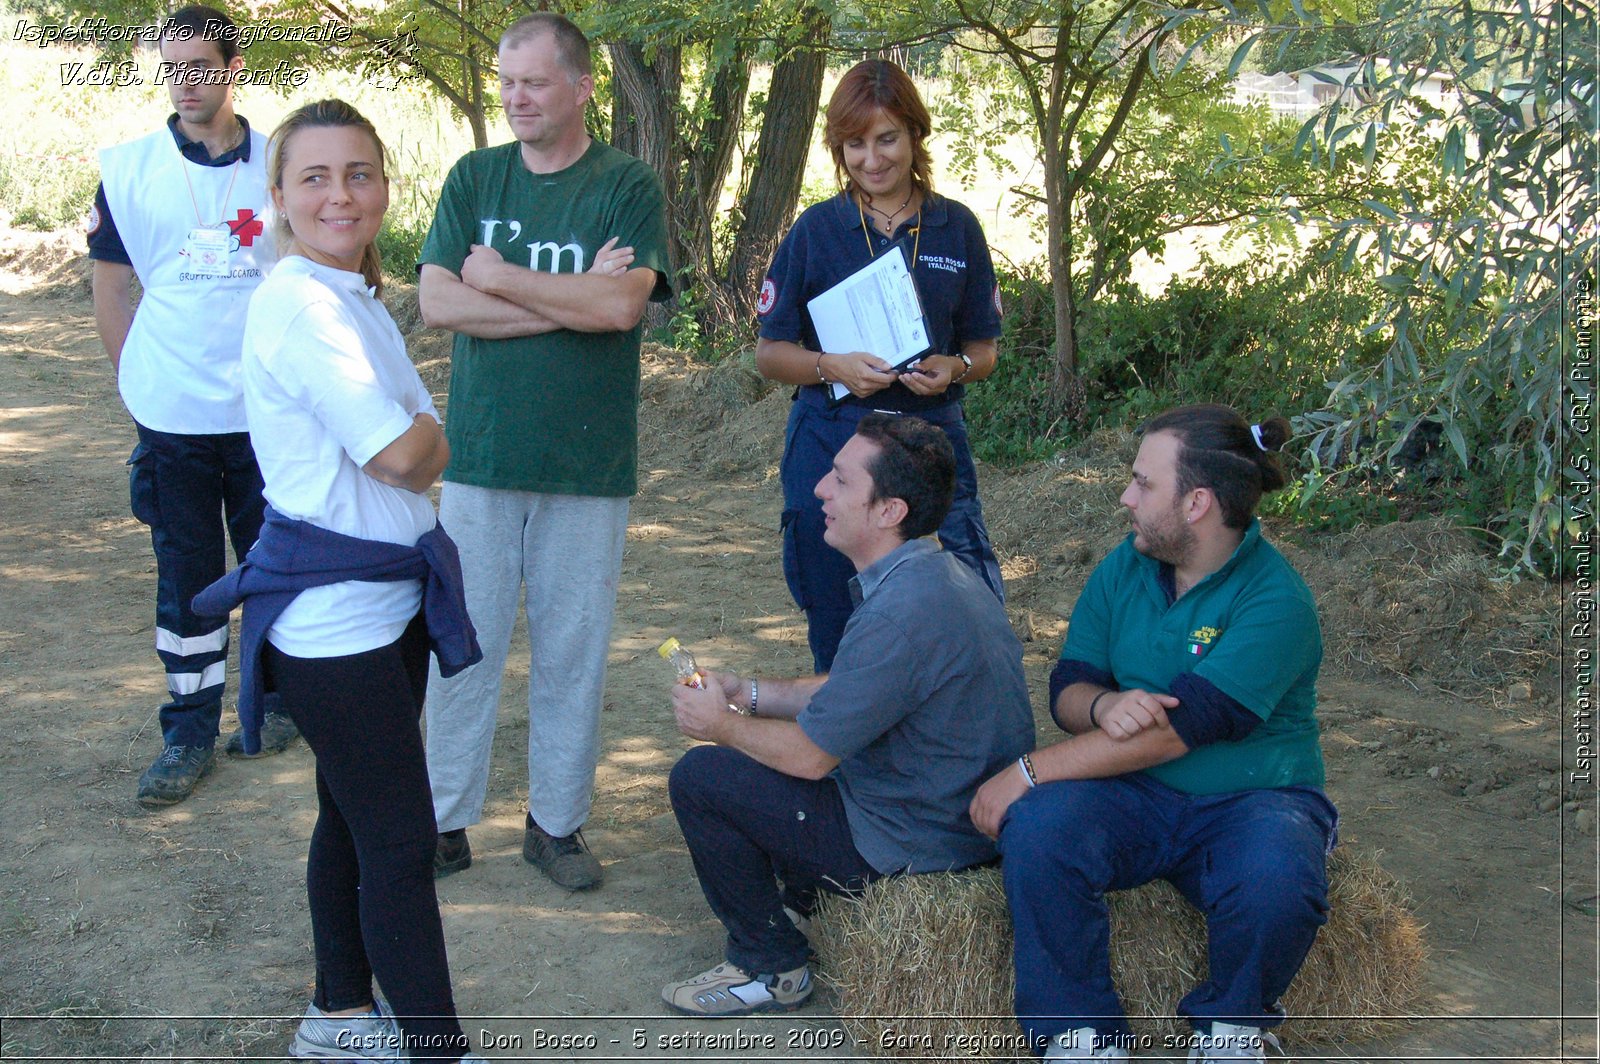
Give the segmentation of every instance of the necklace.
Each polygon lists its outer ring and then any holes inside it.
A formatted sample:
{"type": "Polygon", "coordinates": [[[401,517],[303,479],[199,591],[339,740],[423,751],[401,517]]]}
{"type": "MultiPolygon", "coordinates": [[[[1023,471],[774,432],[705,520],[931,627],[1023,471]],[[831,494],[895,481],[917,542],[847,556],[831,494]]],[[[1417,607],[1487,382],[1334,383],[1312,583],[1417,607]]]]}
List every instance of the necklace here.
{"type": "MultiPolygon", "coordinates": [[[[911,251],[910,267],[914,269],[916,264],[920,246],[921,216],[921,206],[919,205],[916,222],[911,231],[913,238],[913,247],[911,251]]],[[[875,258],[876,254],[871,241],[870,229],[858,198],[858,216],[860,217],[863,235],[869,254],[869,259],[875,258]]]]}
{"type": "Polygon", "coordinates": [[[900,208],[891,213],[883,211],[874,204],[870,196],[866,196],[867,208],[876,214],[884,218],[885,226],[888,231],[888,235],[892,235],[894,221],[908,206],[915,193],[915,187],[912,188],[900,208]]]}

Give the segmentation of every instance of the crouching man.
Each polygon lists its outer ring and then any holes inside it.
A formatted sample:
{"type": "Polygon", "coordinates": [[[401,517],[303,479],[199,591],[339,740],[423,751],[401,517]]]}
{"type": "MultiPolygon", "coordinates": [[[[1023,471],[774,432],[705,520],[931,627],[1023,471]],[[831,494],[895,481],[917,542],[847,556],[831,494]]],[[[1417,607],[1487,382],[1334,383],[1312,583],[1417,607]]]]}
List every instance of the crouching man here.
{"type": "Polygon", "coordinates": [[[1325,858],[1336,837],[1336,813],[1326,797],[1315,707],[1321,640],[1313,599],[1299,576],[1261,534],[1253,514],[1260,497],[1286,483],[1277,451],[1289,434],[1282,417],[1252,427],[1226,406],[1190,406],[1166,412],[1147,424],[1123,503],[1133,533],[1095,569],[1078,601],[1051,685],[1052,715],[1070,738],[1003,769],[980,789],[970,809],[976,826],[999,839],[1015,935],[1016,1008],[1022,1028],[1049,1060],[1126,1059],[1132,1036],[1110,976],[1106,893],[1166,878],[1206,917],[1210,976],[1178,1004],[1198,1032],[1190,1060],[1263,1060],[1263,1031],[1284,1019],[1279,1003],[1327,916],[1325,858]]]}
{"type": "Polygon", "coordinates": [[[826,542],[844,554],[857,570],[850,587],[857,602],[829,674],[789,680],[758,679],[713,672],[704,690],[674,687],[674,712],[684,735],[717,744],[690,749],[669,777],[671,801],[708,903],[727,929],[726,963],[662,990],[666,1004],[690,1015],[727,1016],[797,1007],[811,995],[807,940],[801,930],[819,890],[853,891],[884,875],[959,869],[993,860],[996,849],[969,821],[967,808],[979,783],[1033,747],[1033,722],[1021,665],[1021,649],[998,599],[972,571],[924,537],[938,528],[951,505],[955,476],[952,450],[945,433],[914,417],[867,416],[814,490],[823,503],[826,542]]]}

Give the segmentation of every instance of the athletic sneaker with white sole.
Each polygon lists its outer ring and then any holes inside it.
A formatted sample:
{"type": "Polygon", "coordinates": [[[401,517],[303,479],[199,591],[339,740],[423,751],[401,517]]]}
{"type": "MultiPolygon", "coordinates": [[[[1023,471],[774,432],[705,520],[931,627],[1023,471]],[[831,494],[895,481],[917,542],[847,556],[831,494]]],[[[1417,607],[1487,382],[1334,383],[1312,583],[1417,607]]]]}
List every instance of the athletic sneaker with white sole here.
{"type": "Polygon", "coordinates": [[[740,1016],[764,1011],[787,1011],[800,1007],[809,997],[813,989],[808,966],[773,974],[752,974],[731,963],[724,963],[691,979],[667,985],[662,991],[662,1000],[678,1012],[709,1018],[740,1016]]]}
{"type": "Polygon", "coordinates": [[[330,1016],[312,1004],[308,1008],[289,1050],[291,1060],[360,1060],[388,1064],[398,1064],[406,1060],[402,1036],[395,1018],[383,1001],[377,1001],[371,1011],[353,1016],[330,1016]]]}
{"type": "Polygon", "coordinates": [[[1209,1035],[1196,1032],[1195,1041],[1188,1058],[1190,1062],[1265,1062],[1267,1045],[1282,1051],[1274,1034],[1257,1027],[1212,1021],[1209,1035]]]}

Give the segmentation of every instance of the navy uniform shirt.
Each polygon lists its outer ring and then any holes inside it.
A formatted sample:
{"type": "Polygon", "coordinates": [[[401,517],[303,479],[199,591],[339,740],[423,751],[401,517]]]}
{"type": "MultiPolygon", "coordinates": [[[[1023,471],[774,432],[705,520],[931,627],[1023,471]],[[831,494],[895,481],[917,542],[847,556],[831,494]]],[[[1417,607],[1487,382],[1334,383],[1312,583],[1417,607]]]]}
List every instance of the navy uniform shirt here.
{"type": "MultiPolygon", "coordinates": [[[[920,212],[898,228],[892,241],[865,223],[854,198],[843,192],[804,211],[780,244],[758,297],[759,335],[765,339],[793,342],[813,351],[822,350],[806,308],[808,302],[863,267],[897,241],[910,253],[915,252],[914,276],[930,330],[932,354],[957,355],[968,341],[993,339],[1001,334],[999,298],[992,261],[981,226],[968,207],[938,194],[928,196],[920,212]]],[[[878,409],[908,412],[927,410],[960,399],[965,388],[957,383],[939,396],[919,396],[897,382],[865,399],[848,396],[842,401],[878,409]]],[[[804,386],[821,393],[822,384],[804,386]]]]}
{"type": "MultiPolygon", "coordinates": [[[[88,257],[92,260],[132,265],[106,200],[103,182],[97,188],[93,206],[87,224],[88,257]]],[[[236,161],[249,162],[251,147],[250,127],[247,121],[241,116],[237,118],[244,135],[237,146],[212,159],[204,143],[189,139],[178,125],[178,115],[173,113],[167,123],[181,154],[189,161],[198,165],[217,167],[230,165],[236,161]]]]}

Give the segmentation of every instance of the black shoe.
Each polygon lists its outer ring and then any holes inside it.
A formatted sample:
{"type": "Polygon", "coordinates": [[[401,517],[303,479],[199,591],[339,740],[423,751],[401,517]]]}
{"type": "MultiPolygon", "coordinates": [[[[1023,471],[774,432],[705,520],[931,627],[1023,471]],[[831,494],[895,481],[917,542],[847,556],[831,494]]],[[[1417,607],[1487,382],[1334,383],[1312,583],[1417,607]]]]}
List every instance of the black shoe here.
{"type": "Polygon", "coordinates": [[[601,883],[603,877],[600,863],[589,851],[580,831],[561,837],[552,836],[539,827],[530,814],[526,821],[523,854],[525,861],[536,866],[558,885],[572,891],[592,889],[601,883]]]}
{"type": "Polygon", "coordinates": [[[210,770],[214,763],[214,748],[210,746],[193,746],[174,745],[165,747],[147,770],[140,777],[136,801],[147,807],[156,808],[174,804],[183,800],[191,794],[200,778],[210,770]]]}
{"type": "Polygon", "coordinates": [[[243,744],[243,728],[236,729],[228,738],[225,745],[225,753],[232,758],[258,758],[283,752],[300,734],[294,722],[287,714],[269,711],[264,716],[260,733],[260,751],[255,754],[245,754],[243,744]]]}
{"type": "Polygon", "coordinates": [[[465,828],[439,833],[433,864],[433,875],[436,880],[443,878],[470,867],[472,860],[471,851],[465,828]]]}

